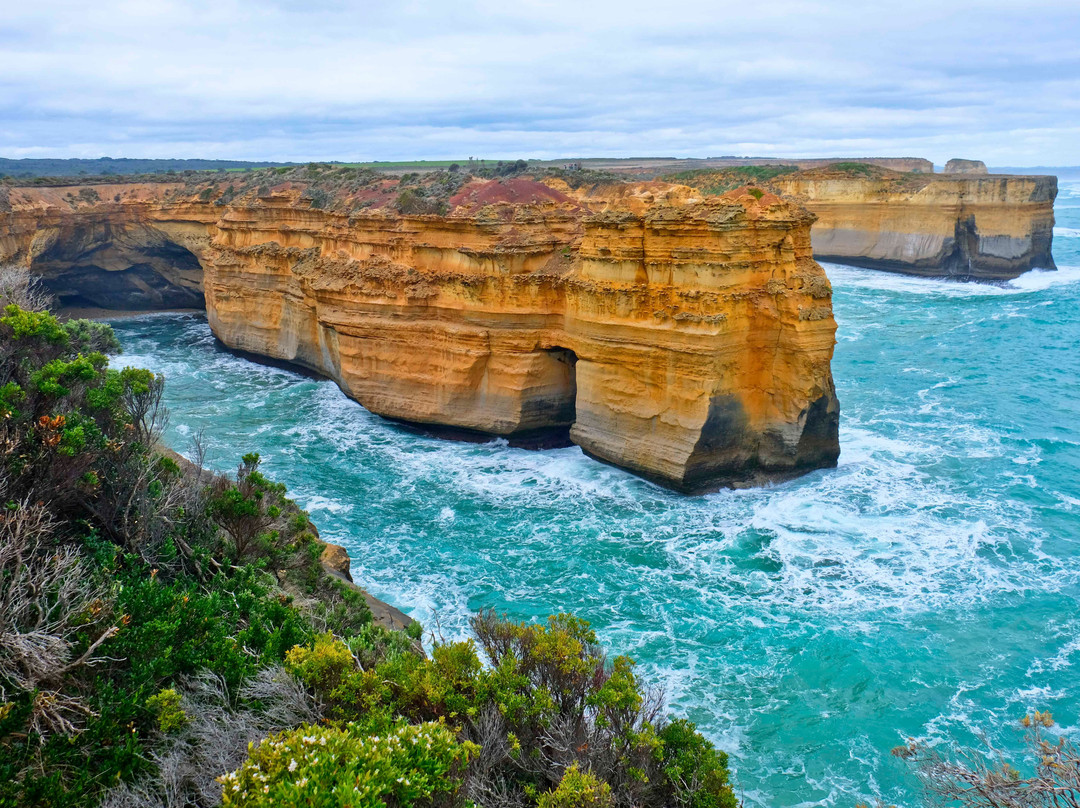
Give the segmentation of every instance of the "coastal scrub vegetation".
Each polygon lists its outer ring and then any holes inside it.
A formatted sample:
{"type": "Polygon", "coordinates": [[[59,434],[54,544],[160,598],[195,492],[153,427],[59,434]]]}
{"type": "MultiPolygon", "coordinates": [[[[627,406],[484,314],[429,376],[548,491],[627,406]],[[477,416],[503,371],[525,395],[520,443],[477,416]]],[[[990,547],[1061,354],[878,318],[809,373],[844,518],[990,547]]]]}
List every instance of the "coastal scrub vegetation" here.
{"type": "Polygon", "coordinates": [[[628,657],[607,658],[588,622],[564,614],[530,625],[484,611],[472,621],[474,639],[420,646],[418,624],[400,632],[375,624],[362,592],[324,570],[316,529],[280,484],[263,474],[258,454],[245,455],[231,475],[215,475],[161,448],[164,379],[146,370],[110,364],[120,347],[107,324],[57,320],[31,285],[0,279],[0,806],[147,806],[394,805],[735,807],[725,758],[687,722],[666,717],[660,694],[641,683],[628,657]]]}
{"type": "Polygon", "coordinates": [[[1080,748],[1063,733],[1052,739],[1046,733],[1056,725],[1050,713],[1036,711],[1019,721],[1024,733],[1024,764],[1014,765],[995,749],[971,749],[957,748],[946,750],[915,741],[893,749],[892,754],[911,765],[930,803],[965,808],[1080,808],[1080,748]]]}
{"type": "Polygon", "coordinates": [[[794,173],[799,170],[796,166],[782,165],[752,165],[717,169],[698,169],[679,172],[661,177],[666,181],[686,184],[710,195],[718,195],[745,185],[767,185],[769,181],[782,176],[794,173]]]}

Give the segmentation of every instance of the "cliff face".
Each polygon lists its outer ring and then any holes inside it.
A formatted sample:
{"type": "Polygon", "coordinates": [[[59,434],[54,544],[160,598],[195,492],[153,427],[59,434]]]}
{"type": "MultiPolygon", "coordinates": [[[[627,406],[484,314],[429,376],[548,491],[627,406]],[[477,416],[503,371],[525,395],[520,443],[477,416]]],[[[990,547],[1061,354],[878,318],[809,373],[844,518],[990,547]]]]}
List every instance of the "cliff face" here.
{"type": "Polygon", "coordinates": [[[801,202],[818,217],[812,233],[815,258],[913,274],[987,280],[1011,279],[1033,268],[1055,269],[1051,249],[1057,179],[1049,176],[903,175],[879,170],[865,176],[840,176],[827,170],[776,177],[768,187],[801,202]]]}
{"type": "Polygon", "coordinates": [[[0,260],[20,260],[72,301],[112,306],[159,308],[196,295],[201,281],[210,328],[227,346],[309,367],[336,380],[345,392],[375,413],[409,422],[531,441],[567,436],[590,454],[684,492],[786,477],[835,463],[838,455],[838,406],[829,367],[835,331],[828,280],[810,255],[810,214],[769,194],[758,199],[744,191],[701,201],[689,188],[652,183],[578,195],[539,183],[516,179],[505,183],[474,181],[458,191],[444,215],[404,216],[378,205],[353,213],[319,210],[290,182],[215,205],[207,192],[162,185],[95,186],[96,200],[80,188],[13,189],[10,212],[0,214],[0,260]]]}

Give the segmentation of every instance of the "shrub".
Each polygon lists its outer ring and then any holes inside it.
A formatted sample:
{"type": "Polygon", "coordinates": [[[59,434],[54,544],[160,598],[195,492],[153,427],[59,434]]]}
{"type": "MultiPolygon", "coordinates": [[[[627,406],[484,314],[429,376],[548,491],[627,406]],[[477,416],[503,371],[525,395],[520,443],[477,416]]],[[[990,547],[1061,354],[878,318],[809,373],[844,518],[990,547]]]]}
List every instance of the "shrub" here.
{"type": "Polygon", "coordinates": [[[285,486],[270,480],[259,471],[261,460],[257,453],[244,455],[233,480],[221,476],[214,481],[207,512],[232,540],[220,550],[236,564],[259,560],[271,569],[297,569],[307,574],[309,587],[321,573],[318,559],[321,549],[311,531],[308,519],[285,495],[285,486]]]}
{"type": "Polygon", "coordinates": [[[112,328],[107,324],[86,319],[72,319],[63,324],[63,329],[67,334],[71,350],[76,353],[98,353],[112,355],[121,353],[121,345],[112,328]]]}
{"type": "MultiPolygon", "coordinates": [[[[0,266],[0,309],[13,304],[25,310],[37,311],[47,309],[51,302],[51,296],[41,284],[40,280],[31,274],[24,268],[13,265],[0,266]]],[[[0,189],[1,194],[7,189],[0,189]]]]}
{"type": "Polygon", "coordinates": [[[458,742],[453,733],[443,725],[431,723],[417,725],[397,724],[384,733],[373,734],[365,727],[353,722],[340,728],[303,725],[298,729],[272,736],[255,747],[241,768],[221,778],[223,805],[238,808],[266,808],[293,805],[332,808],[345,805],[449,806],[463,803],[459,795],[465,767],[478,750],[471,744],[458,742]]]}
{"type": "MultiPolygon", "coordinates": [[[[332,200],[332,195],[327,189],[311,187],[305,191],[305,197],[310,199],[310,207],[314,209],[324,209],[328,207],[332,200]]],[[[260,194],[260,196],[269,196],[268,188],[265,194],[260,194]]]]}
{"type": "Polygon", "coordinates": [[[836,162],[828,165],[828,168],[839,171],[859,176],[871,176],[874,172],[874,167],[869,164],[857,162],[836,162]]]}
{"type": "Polygon", "coordinates": [[[675,805],[691,808],[735,808],[738,802],[728,782],[727,755],[717,750],[697,732],[694,724],[684,719],[675,719],[668,724],[658,733],[663,746],[662,765],[665,777],[670,785],[672,800],[675,805]]]}
{"type": "Polygon", "coordinates": [[[999,752],[961,749],[941,750],[915,742],[893,749],[891,754],[912,764],[929,801],[935,804],[953,804],[969,808],[1055,808],[1080,804],[1080,747],[1063,734],[1054,740],[1047,739],[1045,731],[1051,729],[1055,723],[1050,713],[1037,711],[1023,718],[1025,756],[1035,763],[1025,776],[1021,769],[1007,761],[999,752]]]}
{"type": "MultiPolygon", "coordinates": [[[[76,549],[62,546],[56,536],[58,525],[42,505],[9,502],[0,518],[0,704],[14,699],[7,718],[18,718],[27,730],[44,739],[51,733],[75,733],[93,713],[82,693],[62,692],[64,684],[82,668],[102,661],[101,646],[118,632],[108,591],[96,582],[76,549]]],[[[0,499],[6,499],[4,486],[0,486],[0,499]]]]}
{"type": "Polygon", "coordinates": [[[182,708],[180,695],[174,688],[167,688],[148,698],[146,704],[147,708],[156,715],[159,729],[164,733],[174,732],[184,727],[189,721],[189,717],[182,708]]]}
{"type": "Polygon", "coordinates": [[[332,635],[326,634],[318,636],[311,646],[295,646],[286,654],[286,669],[317,693],[331,695],[339,689],[356,667],[353,654],[345,643],[335,639],[332,635]]]}
{"type": "Polygon", "coordinates": [[[446,202],[437,198],[427,196],[423,189],[407,188],[399,194],[395,205],[396,209],[404,215],[424,215],[428,214],[445,215],[448,209],[446,202]]]}
{"type": "Polygon", "coordinates": [[[573,804],[574,794],[588,792],[586,776],[602,778],[595,798],[603,803],[605,793],[618,806],[671,804],[691,808],[734,808],[735,799],[727,781],[726,757],[711,746],[688,721],[662,722],[659,694],[642,688],[627,657],[608,660],[588,623],[568,615],[555,615],[545,624],[516,623],[486,611],[472,620],[478,644],[492,665],[482,666],[476,642],[436,643],[430,658],[421,657],[401,632],[396,643],[389,640],[390,633],[372,627],[347,643],[326,634],[288,653],[286,666],[310,691],[332,720],[361,721],[383,713],[414,722],[443,721],[458,731],[460,739],[476,744],[481,749],[465,775],[464,793],[477,804],[526,800],[528,795],[558,791],[570,766],[578,766],[553,805],[573,804]]]}
{"type": "Polygon", "coordinates": [[[538,808],[613,808],[614,802],[609,785],[588,772],[581,772],[576,762],[567,769],[555,790],[541,795],[537,802],[538,808]]]}

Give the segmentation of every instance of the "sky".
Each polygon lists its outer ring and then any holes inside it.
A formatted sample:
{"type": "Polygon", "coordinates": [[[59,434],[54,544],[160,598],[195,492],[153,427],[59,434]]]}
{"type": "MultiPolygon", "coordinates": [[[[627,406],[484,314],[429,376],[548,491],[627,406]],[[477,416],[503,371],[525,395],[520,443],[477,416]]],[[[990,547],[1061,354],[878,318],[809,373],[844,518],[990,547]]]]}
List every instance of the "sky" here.
{"type": "Polygon", "coordinates": [[[189,157],[285,161],[664,156],[919,156],[941,164],[955,156],[1012,166],[1080,164],[1080,3],[1075,0],[903,0],[892,2],[729,0],[456,0],[445,2],[330,0],[5,0],[0,18],[0,157],[189,157]]]}

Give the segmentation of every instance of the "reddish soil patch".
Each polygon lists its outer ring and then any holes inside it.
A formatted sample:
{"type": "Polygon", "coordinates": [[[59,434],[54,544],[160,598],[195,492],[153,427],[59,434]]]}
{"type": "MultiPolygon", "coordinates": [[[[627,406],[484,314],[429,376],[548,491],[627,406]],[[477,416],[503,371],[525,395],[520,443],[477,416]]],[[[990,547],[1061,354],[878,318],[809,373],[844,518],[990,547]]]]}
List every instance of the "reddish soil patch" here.
{"type": "Polygon", "coordinates": [[[730,190],[720,195],[720,198],[752,204],[762,207],[768,207],[783,201],[780,197],[773,193],[768,191],[764,191],[756,186],[742,186],[742,187],[730,190]],[[763,194],[759,198],[750,192],[751,188],[763,194]]]}
{"type": "Polygon", "coordinates": [[[536,204],[545,202],[557,204],[574,204],[574,200],[542,183],[527,179],[516,178],[503,181],[498,180],[471,182],[450,199],[450,205],[455,208],[463,206],[478,207],[501,203],[528,204],[536,204]]]}

